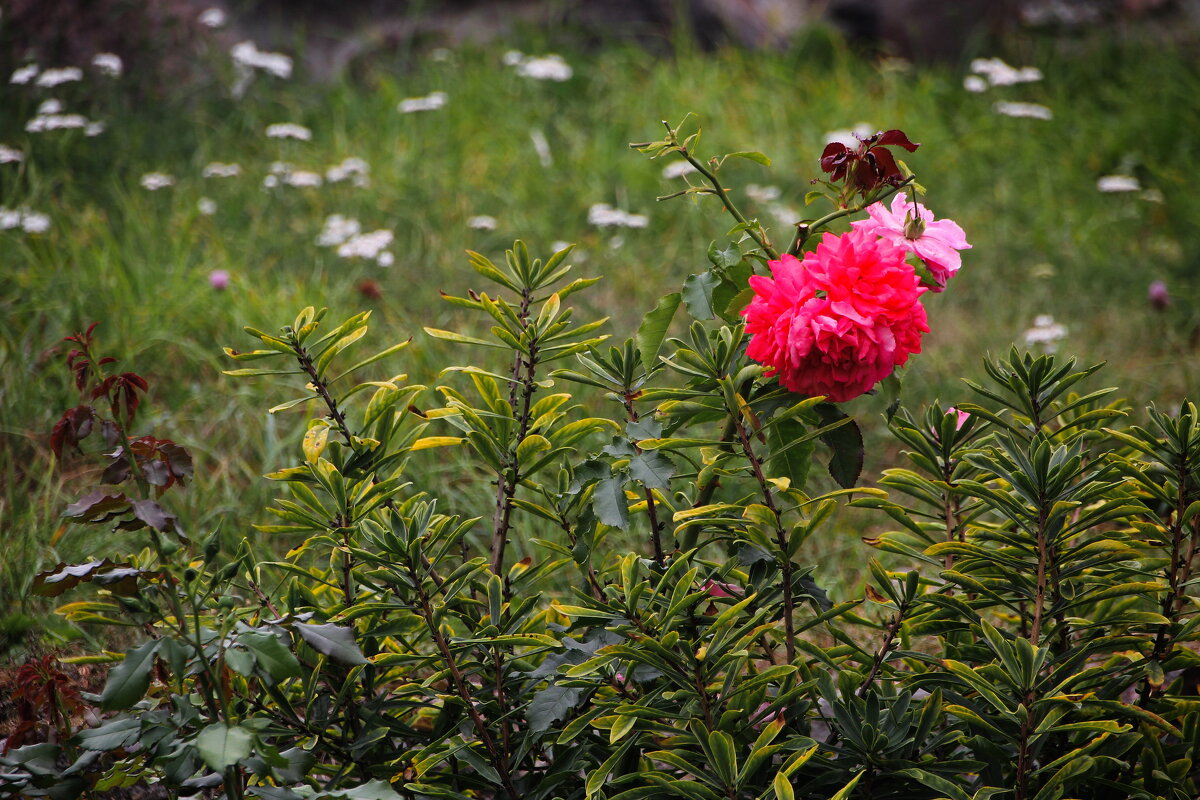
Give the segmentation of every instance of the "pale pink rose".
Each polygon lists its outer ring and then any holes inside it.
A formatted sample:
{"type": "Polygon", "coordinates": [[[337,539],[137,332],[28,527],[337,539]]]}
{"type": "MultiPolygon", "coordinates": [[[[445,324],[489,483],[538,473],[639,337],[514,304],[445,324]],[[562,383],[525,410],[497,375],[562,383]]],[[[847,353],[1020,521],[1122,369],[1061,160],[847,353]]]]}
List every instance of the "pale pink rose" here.
{"type": "Polygon", "coordinates": [[[920,352],[922,334],[928,331],[926,312],[918,300],[925,291],[912,268],[905,261],[905,249],[866,230],[853,230],[840,236],[827,232],[814,252],[805,253],[803,262],[790,255],[769,263],[773,277],[754,276],[748,281],[756,294],[743,312],[751,339],[746,352],[750,358],[769,367],[766,375],[776,375],[787,390],[812,396],[822,395],[837,403],[862,395],[906,362],[910,354],[920,352]]]}
{"type": "Polygon", "coordinates": [[[960,225],[948,219],[935,220],[932,212],[919,203],[915,204],[915,217],[912,204],[904,193],[898,193],[893,198],[890,211],[880,202],[873,204],[866,209],[869,219],[852,222],[852,228],[872,232],[915,254],[924,261],[937,284],[929,288],[934,292],[943,292],[946,282],[961,268],[961,258],[958,251],[971,248],[960,225]]]}
{"type": "Polygon", "coordinates": [[[224,290],[230,285],[231,276],[228,270],[219,269],[211,272],[209,276],[209,283],[212,288],[219,291],[224,290]]]}

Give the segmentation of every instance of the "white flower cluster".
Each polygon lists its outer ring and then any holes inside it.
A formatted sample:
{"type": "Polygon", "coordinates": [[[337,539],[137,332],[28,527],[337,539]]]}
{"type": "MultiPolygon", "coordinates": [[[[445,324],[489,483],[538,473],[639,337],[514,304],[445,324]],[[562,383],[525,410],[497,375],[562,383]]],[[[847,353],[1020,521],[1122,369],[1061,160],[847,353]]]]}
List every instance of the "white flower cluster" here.
{"type": "Polygon", "coordinates": [[[312,131],[306,127],[293,123],[277,123],[267,126],[265,133],[268,138],[289,138],[301,141],[310,141],[312,138],[312,131]]]}
{"type": "Polygon", "coordinates": [[[10,147],[0,143],[0,164],[11,163],[17,163],[24,160],[24,153],[18,149],[10,147]]]}
{"type": "Polygon", "coordinates": [[[326,218],[323,228],[316,241],[318,246],[327,247],[337,246],[361,232],[361,224],[355,219],[347,217],[340,214],[333,214],[326,218]]]}
{"type": "Polygon", "coordinates": [[[263,179],[263,186],[268,189],[275,188],[281,185],[286,185],[298,188],[313,188],[320,187],[323,183],[323,179],[320,173],[309,170],[296,169],[291,163],[276,161],[270,165],[270,174],[263,179]]]}
{"type": "Polygon", "coordinates": [[[1028,347],[1038,346],[1047,354],[1054,353],[1057,349],[1057,342],[1067,336],[1067,328],[1063,325],[1055,322],[1051,315],[1039,315],[1035,317],[1034,326],[1026,330],[1023,335],[1024,344],[1028,347]]]}
{"type": "Polygon", "coordinates": [[[993,112],[1009,117],[1048,120],[1053,119],[1053,113],[1051,109],[1043,105],[1033,103],[998,101],[993,104],[993,112]]]}
{"type": "Polygon", "coordinates": [[[1141,187],[1138,179],[1133,176],[1116,174],[1101,177],[1097,181],[1097,189],[1102,192],[1109,193],[1132,192],[1140,191],[1141,187]]]}
{"type": "Polygon", "coordinates": [[[643,214],[634,214],[613,207],[606,203],[596,203],[591,206],[588,213],[588,223],[598,227],[614,227],[645,228],[648,224],[648,216],[643,214]]]}
{"type": "Polygon", "coordinates": [[[781,190],[774,186],[762,186],[755,184],[749,184],[744,191],[752,201],[765,205],[767,210],[782,226],[792,226],[799,218],[798,212],[792,207],[780,202],[781,190]]]}
{"type": "Polygon", "coordinates": [[[254,70],[259,70],[283,79],[291,77],[293,66],[292,58],[284,54],[259,50],[254,42],[248,40],[235,44],[229,52],[236,66],[252,75],[254,70]]]}
{"type": "Polygon", "coordinates": [[[830,131],[825,134],[825,143],[839,143],[851,149],[857,148],[861,144],[861,140],[865,139],[876,133],[877,129],[865,122],[858,122],[852,128],[830,131]]]}
{"type": "Polygon", "coordinates": [[[988,86],[1007,86],[1041,81],[1044,76],[1040,69],[1033,67],[1028,67],[1015,68],[998,58],[976,58],[971,62],[970,71],[977,80],[968,85],[968,79],[964,79],[964,86],[970,91],[983,91],[988,86]],[[986,84],[980,89],[979,76],[986,80],[986,84]]]}
{"type": "Polygon", "coordinates": [[[93,137],[103,132],[104,124],[97,121],[90,121],[83,115],[73,113],[69,114],[63,113],[63,104],[55,98],[50,98],[40,103],[35,116],[26,123],[25,130],[30,133],[39,133],[56,130],[82,129],[86,136],[93,137]]]}
{"type": "Polygon", "coordinates": [[[690,162],[681,159],[672,162],[663,168],[662,173],[662,177],[667,180],[672,180],[697,172],[696,168],[690,162]]]}
{"type": "Polygon", "coordinates": [[[573,77],[573,71],[571,67],[560,55],[550,54],[543,56],[527,56],[516,50],[506,52],[503,58],[503,63],[516,68],[516,73],[520,76],[536,80],[549,80],[563,83],[573,77]]]}
{"type": "Polygon", "coordinates": [[[770,203],[779,199],[781,192],[779,188],[774,186],[762,186],[755,184],[749,184],[745,189],[747,196],[752,200],[759,203],[770,203]]]}
{"type": "Polygon", "coordinates": [[[445,106],[448,101],[448,95],[441,91],[433,91],[429,95],[422,97],[407,98],[398,103],[398,110],[402,113],[410,113],[437,110],[445,106]]]}
{"type": "Polygon", "coordinates": [[[17,68],[12,74],[10,78],[10,84],[23,85],[30,83],[37,75],[40,69],[37,64],[30,64],[23,67],[17,68]]]}
{"type": "Polygon", "coordinates": [[[339,164],[329,167],[325,172],[325,180],[330,183],[337,183],[347,180],[351,180],[354,186],[361,188],[369,187],[369,165],[365,160],[355,157],[347,157],[339,164]]]}
{"type": "Polygon", "coordinates": [[[202,197],[198,200],[197,207],[199,213],[206,216],[211,216],[215,214],[217,210],[217,203],[209,197],[202,197]]]}
{"type": "Polygon", "coordinates": [[[44,234],[50,229],[50,217],[46,214],[32,211],[25,206],[18,209],[10,209],[0,206],[0,230],[6,230],[18,228],[29,234],[44,234]]]}
{"type": "Polygon", "coordinates": [[[53,88],[65,83],[82,81],[83,73],[79,67],[46,68],[36,79],[35,83],[38,87],[47,88],[53,88]]]}
{"type": "Polygon", "coordinates": [[[235,163],[211,162],[204,167],[201,175],[205,178],[230,178],[239,176],[242,170],[239,164],[235,163]]]}
{"type": "Polygon", "coordinates": [[[324,247],[337,247],[337,254],[345,259],[362,258],[376,261],[379,266],[388,267],[394,263],[394,255],[386,249],[393,241],[394,235],[390,230],[382,229],[367,233],[362,233],[360,224],[357,220],[338,214],[333,214],[326,218],[323,229],[317,239],[317,245],[324,247]]]}
{"type": "Polygon", "coordinates": [[[120,77],[123,73],[124,68],[122,59],[114,53],[100,53],[94,56],[91,63],[95,67],[104,75],[115,78],[120,77]]]}
{"type": "Polygon", "coordinates": [[[221,28],[227,23],[227,15],[223,9],[216,7],[211,7],[201,12],[197,19],[200,24],[211,29],[221,28]]]}
{"type": "Polygon", "coordinates": [[[141,186],[150,191],[155,191],[173,186],[176,182],[175,177],[169,174],[160,172],[151,172],[143,175],[140,180],[141,186]]]}
{"type": "Polygon", "coordinates": [[[498,223],[495,217],[487,215],[479,215],[470,217],[467,221],[467,226],[472,229],[488,231],[492,231],[496,229],[498,223]]]}

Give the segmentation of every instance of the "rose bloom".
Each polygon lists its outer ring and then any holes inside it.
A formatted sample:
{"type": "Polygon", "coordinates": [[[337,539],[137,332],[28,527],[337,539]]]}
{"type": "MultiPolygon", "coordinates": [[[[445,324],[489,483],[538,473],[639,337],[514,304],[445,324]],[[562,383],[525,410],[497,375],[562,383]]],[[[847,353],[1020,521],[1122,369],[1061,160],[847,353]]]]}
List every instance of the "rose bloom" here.
{"type": "Polygon", "coordinates": [[[932,212],[917,202],[913,215],[913,205],[902,192],[893,197],[890,212],[881,202],[873,204],[866,209],[870,219],[851,222],[852,228],[876,234],[915,254],[925,262],[937,284],[930,289],[934,292],[943,292],[946,282],[961,268],[961,257],[957,251],[971,248],[961,227],[949,219],[935,220],[932,212]]]}
{"type": "Polygon", "coordinates": [[[755,296],[743,312],[751,339],[746,353],[752,359],[769,367],[766,375],[776,375],[787,390],[812,396],[823,395],[837,403],[862,395],[906,362],[910,353],[920,353],[921,335],[928,330],[926,312],[918,300],[926,290],[905,260],[905,249],[865,230],[854,230],[839,236],[827,232],[814,252],[806,253],[803,262],[790,255],[769,263],[773,277],[754,276],[749,279],[755,296]]]}

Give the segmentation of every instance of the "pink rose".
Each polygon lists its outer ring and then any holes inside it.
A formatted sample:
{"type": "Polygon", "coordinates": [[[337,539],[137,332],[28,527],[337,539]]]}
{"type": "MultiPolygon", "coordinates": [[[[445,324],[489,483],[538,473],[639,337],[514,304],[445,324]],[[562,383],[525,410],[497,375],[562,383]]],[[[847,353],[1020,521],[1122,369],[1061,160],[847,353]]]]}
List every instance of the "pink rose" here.
{"type": "Polygon", "coordinates": [[[961,268],[961,257],[957,251],[971,248],[960,225],[948,219],[935,220],[933,213],[919,203],[913,206],[904,193],[898,193],[893,198],[890,211],[881,203],[874,203],[866,209],[870,219],[851,222],[852,228],[874,233],[915,254],[924,261],[935,279],[936,285],[930,288],[935,292],[943,292],[946,282],[961,268]]]}
{"type": "Polygon", "coordinates": [[[827,232],[814,252],[805,253],[803,262],[789,255],[770,263],[772,278],[757,276],[749,278],[756,295],[743,312],[750,337],[747,356],[769,367],[767,375],[776,375],[787,390],[812,396],[823,395],[835,402],[843,402],[863,394],[905,362],[911,353],[919,353],[921,335],[929,330],[925,311],[919,300],[925,291],[911,267],[905,263],[905,249],[866,230],[853,230],[840,236],[827,232]]]}

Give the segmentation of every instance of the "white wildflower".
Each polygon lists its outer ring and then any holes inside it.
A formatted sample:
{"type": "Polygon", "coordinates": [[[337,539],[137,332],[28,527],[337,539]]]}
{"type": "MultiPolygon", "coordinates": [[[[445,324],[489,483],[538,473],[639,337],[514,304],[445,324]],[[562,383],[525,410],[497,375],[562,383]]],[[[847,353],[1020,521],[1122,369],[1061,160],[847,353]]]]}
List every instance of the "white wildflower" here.
{"type": "Polygon", "coordinates": [[[45,88],[52,88],[62,84],[70,82],[81,81],[83,76],[82,70],[77,67],[64,67],[44,70],[37,78],[35,82],[37,86],[45,88]]]}
{"type": "Polygon", "coordinates": [[[982,77],[978,75],[967,75],[963,81],[963,86],[965,90],[974,93],[981,93],[986,91],[988,87],[988,82],[982,77]]]}
{"type": "Polygon", "coordinates": [[[1144,191],[1140,194],[1141,199],[1148,202],[1161,203],[1165,203],[1165,198],[1161,190],[1155,188],[1151,188],[1144,191]]]}
{"type": "Polygon", "coordinates": [[[640,214],[633,214],[613,207],[605,203],[598,203],[591,206],[588,213],[588,223],[600,227],[616,227],[645,228],[648,223],[648,216],[640,214]]]}
{"type": "Polygon", "coordinates": [[[355,219],[346,217],[340,214],[333,214],[326,218],[323,229],[317,239],[318,246],[329,247],[340,245],[352,237],[360,233],[361,229],[360,223],[355,219]]]}
{"type": "Polygon", "coordinates": [[[868,138],[877,131],[874,127],[864,122],[858,122],[850,129],[840,129],[825,133],[825,144],[837,142],[849,148],[857,148],[864,139],[868,138]]]}
{"type": "Polygon", "coordinates": [[[1054,117],[1051,109],[1043,105],[1031,103],[998,101],[993,104],[993,112],[1010,117],[1050,120],[1054,117]]]}
{"type": "Polygon", "coordinates": [[[22,151],[0,143],[0,164],[9,163],[16,163],[24,160],[24,155],[22,151]]]}
{"type": "Polygon", "coordinates": [[[1132,192],[1138,192],[1141,188],[1140,183],[1136,177],[1127,175],[1115,174],[1101,177],[1097,181],[1097,189],[1102,192],[1109,193],[1132,192]]]}
{"type": "Polygon", "coordinates": [[[291,138],[302,141],[309,141],[312,137],[312,131],[304,126],[292,123],[277,123],[268,126],[265,131],[267,138],[291,138]]]}
{"type": "Polygon", "coordinates": [[[1041,81],[1044,76],[1040,69],[1033,67],[1016,68],[997,58],[978,58],[971,61],[970,72],[984,76],[992,86],[1006,86],[1041,81]]]}
{"type": "Polygon", "coordinates": [[[375,259],[377,264],[381,267],[391,267],[394,263],[395,258],[393,252],[384,250],[378,254],[375,259]]]}
{"type": "Polygon", "coordinates": [[[695,167],[689,162],[685,160],[676,160],[664,167],[662,171],[662,177],[667,180],[676,179],[697,171],[695,167]]]}
{"type": "Polygon", "coordinates": [[[401,101],[398,106],[398,110],[403,113],[410,113],[435,110],[439,109],[445,106],[448,101],[448,97],[446,93],[441,91],[435,91],[424,97],[407,98],[401,101]]]}
{"type": "Polygon", "coordinates": [[[84,128],[84,135],[88,137],[95,137],[101,135],[106,129],[105,123],[98,121],[90,121],[84,128]]]}
{"type": "MultiPolygon", "coordinates": [[[[325,173],[325,179],[330,183],[337,183],[352,178],[365,178],[369,172],[369,165],[365,160],[355,157],[347,157],[339,164],[329,167],[325,173]]],[[[355,185],[361,185],[359,180],[355,180],[355,185]]]]}
{"type": "Polygon", "coordinates": [[[781,225],[789,227],[794,225],[800,217],[795,209],[785,205],[776,203],[769,206],[769,211],[781,225]]]}
{"type": "Polygon", "coordinates": [[[254,42],[247,40],[236,44],[231,48],[230,53],[235,65],[243,71],[243,76],[251,76],[254,70],[261,70],[282,79],[290,78],[293,67],[293,58],[283,54],[258,50],[254,42]]]}
{"type": "Polygon", "coordinates": [[[533,144],[541,165],[546,168],[553,166],[553,158],[547,138],[540,129],[535,128],[530,130],[530,137],[533,144]]]}
{"type": "Polygon", "coordinates": [[[270,163],[269,172],[274,175],[284,175],[293,170],[294,166],[288,162],[277,161],[270,163]]]}
{"type": "Polygon", "coordinates": [[[467,226],[472,229],[488,231],[496,230],[497,225],[497,221],[494,217],[486,215],[471,216],[467,221],[467,226]]]}
{"type": "Polygon", "coordinates": [[[275,175],[271,174],[264,177],[262,184],[264,188],[271,189],[276,188],[279,184],[279,178],[275,175]]]}
{"type": "Polygon", "coordinates": [[[26,209],[22,212],[21,223],[21,227],[26,233],[35,234],[42,234],[47,232],[50,227],[50,218],[47,214],[30,211],[26,209]]]}
{"type": "Polygon", "coordinates": [[[160,189],[166,188],[174,185],[176,181],[174,177],[168,174],[159,172],[151,172],[143,175],[140,180],[141,186],[150,191],[156,191],[160,189]]]}
{"type": "Polygon", "coordinates": [[[557,253],[571,246],[571,243],[564,240],[557,240],[552,242],[550,248],[552,253],[557,253]]]}
{"type": "Polygon", "coordinates": [[[206,197],[201,197],[198,201],[197,206],[199,213],[206,216],[211,216],[215,214],[218,207],[216,202],[210,198],[206,197]]]}
{"type": "Polygon", "coordinates": [[[18,209],[11,209],[0,207],[0,230],[6,230],[20,228],[26,233],[35,234],[41,234],[47,232],[50,227],[50,217],[46,214],[32,211],[25,206],[18,209]]]}
{"type": "Polygon", "coordinates": [[[295,170],[286,174],[283,178],[283,182],[287,185],[299,188],[311,188],[320,187],[323,183],[322,176],[316,172],[304,170],[295,170]]]}
{"type": "Polygon", "coordinates": [[[430,60],[437,62],[447,62],[453,59],[453,51],[447,48],[441,47],[433,49],[430,53],[430,60]]]}
{"type": "Polygon", "coordinates": [[[39,115],[28,121],[25,128],[27,132],[34,133],[64,129],[85,129],[89,121],[84,116],[77,114],[51,114],[49,115],[39,115]]]}
{"type": "Polygon", "coordinates": [[[502,60],[503,64],[507,66],[517,66],[521,64],[525,57],[523,53],[517,50],[509,50],[503,55],[502,60]]]}
{"type": "Polygon", "coordinates": [[[347,258],[355,258],[376,259],[390,245],[394,238],[394,234],[390,230],[382,229],[367,233],[361,233],[353,236],[339,246],[337,252],[340,257],[347,258]]]}
{"type": "Polygon", "coordinates": [[[227,16],[225,11],[220,8],[212,7],[202,11],[198,18],[198,22],[202,25],[211,29],[221,28],[227,23],[227,16]]]}
{"type": "Polygon", "coordinates": [[[123,72],[123,61],[119,56],[113,53],[99,53],[94,56],[91,63],[95,67],[104,75],[115,78],[121,76],[123,72]]]}
{"type": "Polygon", "coordinates": [[[40,103],[36,111],[36,115],[52,115],[61,113],[64,107],[61,101],[55,98],[48,98],[40,103]]]}
{"type": "Polygon", "coordinates": [[[781,195],[781,191],[778,187],[772,186],[760,186],[756,184],[749,184],[745,189],[746,194],[752,201],[760,203],[769,203],[778,199],[781,195]]]}
{"type": "Polygon", "coordinates": [[[1057,342],[1067,336],[1067,328],[1063,325],[1055,322],[1051,315],[1038,315],[1034,321],[1034,325],[1023,333],[1023,340],[1027,347],[1040,346],[1043,351],[1048,354],[1056,352],[1057,342]]]}
{"type": "Polygon", "coordinates": [[[9,83],[22,85],[30,83],[37,75],[40,67],[36,64],[30,64],[13,71],[9,83]]]}
{"type": "Polygon", "coordinates": [[[609,245],[610,249],[615,250],[621,249],[625,243],[625,238],[619,234],[610,238],[609,245]]]}
{"type": "Polygon", "coordinates": [[[552,80],[558,82],[568,81],[573,75],[573,70],[560,55],[552,54],[546,56],[524,58],[516,67],[517,75],[537,80],[552,80]]]}
{"type": "Polygon", "coordinates": [[[242,170],[239,164],[235,163],[211,162],[204,167],[201,175],[205,178],[232,178],[240,175],[242,170]]]}

